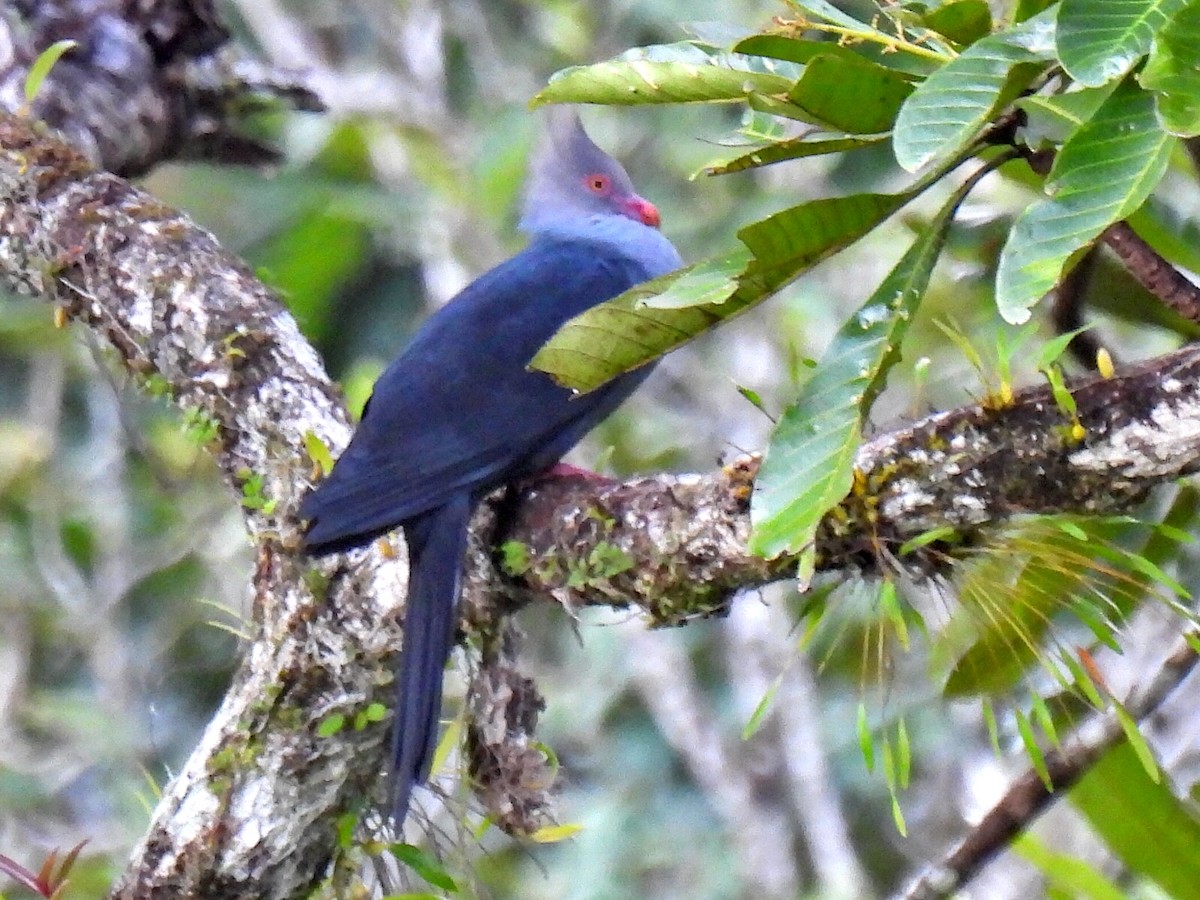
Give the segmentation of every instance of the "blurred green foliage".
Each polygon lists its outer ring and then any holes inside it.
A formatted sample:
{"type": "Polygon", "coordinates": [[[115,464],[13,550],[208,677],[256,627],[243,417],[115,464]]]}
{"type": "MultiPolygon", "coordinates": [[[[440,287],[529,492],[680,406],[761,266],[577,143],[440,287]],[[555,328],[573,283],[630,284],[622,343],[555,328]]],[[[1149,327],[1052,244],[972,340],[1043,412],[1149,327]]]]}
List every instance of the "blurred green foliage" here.
{"type": "MultiPolygon", "coordinates": [[[[852,580],[825,604],[821,633],[807,636],[782,588],[740,601],[730,622],[649,635],[617,614],[533,608],[522,615],[529,666],[549,700],[541,736],[563,764],[562,821],[584,830],[559,844],[526,846],[487,835],[461,852],[433,841],[466,896],[544,898],[863,896],[894,888],[913,860],[937,853],[1000,779],[979,712],[945,711],[923,665],[928,636],[913,628],[911,656],[875,657],[873,641],[884,642],[876,585],[852,580]],[[901,796],[911,842],[896,837],[886,783],[865,771],[855,728],[863,682],[876,677],[885,695],[867,726],[881,733],[907,720],[913,783],[901,796]],[[650,657],[668,659],[680,720],[653,702],[666,686],[650,657]],[[777,678],[772,712],[747,742],[736,737],[777,678]],[[845,816],[815,836],[810,806],[820,799],[845,816]]],[[[226,686],[245,630],[250,554],[235,497],[222,485],[203,446],[205,429],[133,383],[83,329],[55,330],[47,306],[21,297],[0,297],[0,851],[30,861],[89,837],[67,897],[99,897],[143,827],[156,790],[185,757],[226,686]]],[[[151,192],[190,213],[280,292],[357,411],[378,373],[432,308],[521,244],[514,229],[524,163],[538,126],[525,105],[556,70],[611,58],[633,46],[733,43],[795,9],[765,0],[616,2],[509,0],[444,4],[317,1],[264,6],[298,29],[328,88],[329,114],[264,115],[257,125],[284,148],[288,162],[273,174],[190,164],[160,167],[145,182],[151,192]]],[[[773,421],[796,395],[837,332],[943,207],[950,190],[939,187],[747,316],[673,353],[644,389],[572,457],[620,473],[709,469],[722,454],[765,447],[773,421]]],[[[595,139],[624,160],[640,190],[662,209],[665,231],[691,261],[727,253],[739,228],[821,197],[901,191],[909,183],[886,141],[854,140],[854,152],[790,161],[719,177],[700,174],[777,141],[796,140],[803,126],[730,104],[584,111],[595,139]]],[[[1032,177],[1009,169],[974,192],[955,217],[887,388],[862,422],[868,429],[981,397],[989,386],[937,322],[951,320],[973,347],[995,348],[1002,324],[991,292],[1005,235],[1034,197],[1032,177]]],[[[1105,335],[1130,359],[1170,348],[1181,328],[1107,259],[1093,289],[1105,335]]],[[[1177,152],[1166,177],[1187,190],[1161,193],[1143,212],[1160,245],[1194,253],[1196,192],[1187,161],[1177,152]]],[[[960,1],[903,6],[965,46],[1012,5],[960,1]]],[[[274,36],[245,0],[221,6],[242,41],[272,55],[274,36]]],[[[993,883],[987,896],[1035,896],[1039,870],[1012,860],[993,883]]],[[[853,74],[890,88],[880,116],[896,116],[910,80],[878,72],[890,57],[879,54],[853,74]]],[[[1200,576],[1186,551],[1162,560],[1190,588],[1200,576]]],[[[1015,380],[1032,378],[1035,352],[1014,359],[1015,380]]],[[[866,22],[878,11],[863,0],[843,7],[866,22]]],[[[836,108],[855,126],[852,91],[836,108]]],[[[936,613],[948,601],[934,590],[927,604],[936,613]]],[[[821,52],[850,54],[826,38],[821,52]]],[[[918,58],[908,67],[919,74],[934,67],[918,58]]],[[[1010,722],[1005,746],[1021,742],[1010,722]]],[[[794,59],[775,70],[798,75],[794,59]]]]}

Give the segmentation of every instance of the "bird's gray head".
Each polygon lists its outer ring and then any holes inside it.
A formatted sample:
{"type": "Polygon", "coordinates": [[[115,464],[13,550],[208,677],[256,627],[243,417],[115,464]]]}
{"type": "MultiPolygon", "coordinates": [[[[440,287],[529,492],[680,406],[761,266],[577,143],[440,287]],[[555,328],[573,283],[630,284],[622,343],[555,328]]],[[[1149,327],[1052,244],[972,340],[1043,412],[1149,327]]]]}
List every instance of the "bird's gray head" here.
{"type": "Polygon", "coordinates": [[[621,216],[652,227],[659,226],[660,216],[654,205],[637,194],[623,167],[593,143],[584,130],[576,112],[568,107],[549,107],[545,113],[545,131],[532,159],[526,187],[520,227],[529,233],[552,229],[597,216],[621,216]]]}

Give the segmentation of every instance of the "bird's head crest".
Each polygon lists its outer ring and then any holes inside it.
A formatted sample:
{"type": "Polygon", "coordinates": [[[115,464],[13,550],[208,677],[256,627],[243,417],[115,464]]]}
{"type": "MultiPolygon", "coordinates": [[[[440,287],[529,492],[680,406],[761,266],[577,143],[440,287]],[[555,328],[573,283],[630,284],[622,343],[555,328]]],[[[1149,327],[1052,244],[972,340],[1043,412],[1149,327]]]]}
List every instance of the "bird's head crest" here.
{"type": "Polygon", "coordinates": [[[597,216],[622,216],[656,228],[660,222],[657,209],[636,192],[628,175],[619,163],[595,145],[584,129],[576,111],[569,107],[550,107],[545,112],[545,130],[532,158],[525,194],[521,226],[524,231],[536,232],[583,222],[597,216]]]}

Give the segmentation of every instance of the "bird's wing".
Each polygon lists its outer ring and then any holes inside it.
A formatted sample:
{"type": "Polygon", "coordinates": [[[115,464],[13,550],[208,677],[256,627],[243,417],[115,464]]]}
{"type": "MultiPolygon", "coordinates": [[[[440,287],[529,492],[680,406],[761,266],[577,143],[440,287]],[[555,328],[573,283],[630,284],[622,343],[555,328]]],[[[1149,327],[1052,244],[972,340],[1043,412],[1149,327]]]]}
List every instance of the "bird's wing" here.
{"type": "Polygon", "coordinates": [[[311,521],[307,539],[310,548],[349,546],[436,506],[465,490],[477,495],[554,462],[627,396],[645,373],[632,373],[592,393],[576,397],[540,372],[526,370],[529,360],[566,320],[650,277],[644,265],[605,245],[563,241],[536,241],[523,252],[482,276],[424,324],[407,350],[381,375],[355,436],[329,477],[305,500],[300,514],[311,521]]]}

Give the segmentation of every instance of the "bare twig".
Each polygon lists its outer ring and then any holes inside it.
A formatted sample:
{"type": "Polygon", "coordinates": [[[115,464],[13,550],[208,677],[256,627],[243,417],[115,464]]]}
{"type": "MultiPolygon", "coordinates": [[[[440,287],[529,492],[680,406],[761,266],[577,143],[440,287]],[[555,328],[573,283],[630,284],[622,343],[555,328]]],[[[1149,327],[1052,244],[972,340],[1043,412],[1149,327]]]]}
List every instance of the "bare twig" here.
{"type": "Polygon", "coordinates": [[[1150,247],[1125,221],[1110,226],[1101,238],[1122,262],[1137,281],[1163,303],[1190,321],[1200,323],[1200,288],[1188,279],[1150,247]]]}
{"type": "MultiPolygon", "coordinates": [[[[1094,247],[1089,249],[1078,263],[1061,281],[1053,293],[1053,301],[1050,308],[1051,316],[1055,329],[1060,334],[1065,334],[1085,326],[1082,309],[1098,260],[1098,250],[1094,247]]],[[[1095,371],[1097,367],[1097,356],[1101,344],[1092,331],[1082,331],[1072,337],[1068,349],[1077,361],[1088,370],[1095,371]]]]}
{"type": "MultiPolygon", "coordinates": [[[[1094,716],[1059,745],[1045,754],[1045,764],[1054,790],[1048,789],[1032,766],[1017,778],[999,801],[945,858],[931,866],[897,896],[897,900],[933,900],[949,896],[958,890],[1021,832],[1062,792],[1078,781],[1105,753],[1125,740],[1125,732],[1115,712],[1094,716]]],[[[1138,721],[1156,710],[1195,667],[1200,658],[1191,646],[1181,641],[1164,662],[1152,681],[1142,687],[1125,704],[1126,711],[1138,721]]]]}
{"type": "Polygon", "coordinates": [[[61,38],[75,39],[77,46],[57,62],[32,105],[32,113],[64,134],[91,159],[116,173],[136,175],[169,158],[185,158],[259,164],[278,158],[275,149],[238,129],[238,117],[243,110],[273,103],[308,109],[321,107],[315,95],[295,79],[262,68],[235,52],[210,0],[166,0],[150,3],[131,3],[120,0],[41,0],[35,3],[11,3],[0,7],[0,68],[0,106],[14,112],[25,104],[24,85],[29,67],[40,52],[61,38]]]}
{"type": "Polygon", "coordinates": [[[778,804],[763,804],[756,799],[754,779],[747,766],[734,763],[730,747],[715,723],[680,645],[638,631],[625,634],[630,652],[626,654],[639,694],[663,734],[683,760],[724,821],[742,870],[744,883],[753,886],[755,895],[767,898],[792,898],[798,895],[799,875],[792,852],[780,842],[790,831],[783,820],[783,811],[778,804]]]}

